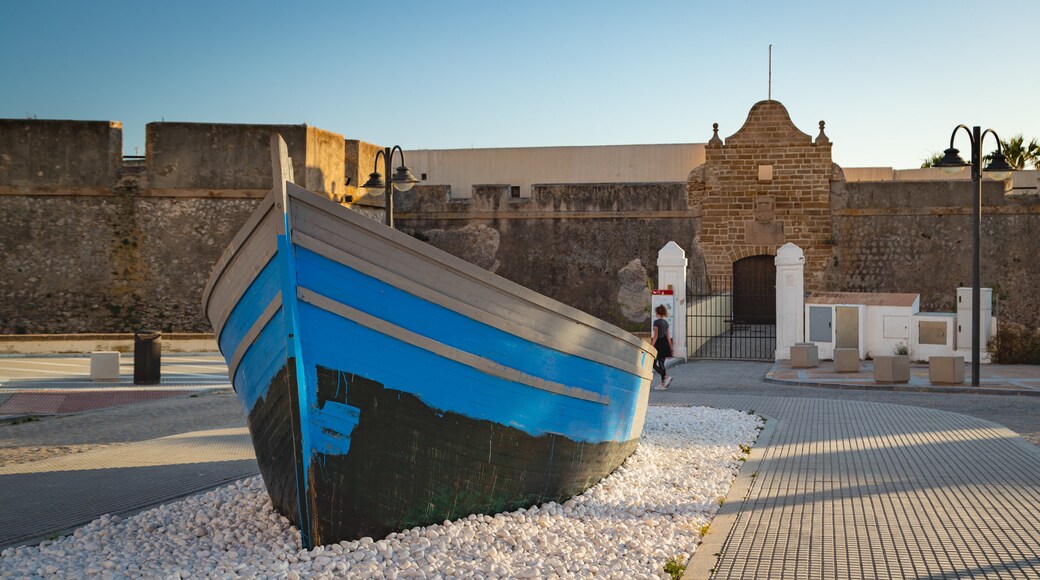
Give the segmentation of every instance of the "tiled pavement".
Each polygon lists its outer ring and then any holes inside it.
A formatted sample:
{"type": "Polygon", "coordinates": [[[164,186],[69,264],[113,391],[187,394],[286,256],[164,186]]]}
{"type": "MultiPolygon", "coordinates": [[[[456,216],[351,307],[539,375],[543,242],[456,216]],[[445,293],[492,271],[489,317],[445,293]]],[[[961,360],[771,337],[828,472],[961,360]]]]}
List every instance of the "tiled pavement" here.
{"type": "Polygon", "coordinates": [[[0,547],[34,542],[56,533],[63,533],[85,524],[104,514],[131,514],[163,502],[174,500],[258,473],[254,452],[245,427],[230,427],[197,431],[45,460],[0,467],[0,547]]]}
{"type": "Polygon", "coordinates": [[[876,383],[874,379],[872,361],[862,361],[859,372],[835,372],[833,361],[821,361],[819,366],[811,368],[792,368],[789,360],[775,362],[766,375],[767,380],[803,385],[839,388],[855,388],[871,390],[897,390],[927,392],[989,394],[1009,394],[1031,396],[1040,396],[1040,367],[1029,365],[982,365],[978,387],[971,386],[971,365],[965,365],[965,383],[958,385],[932,384],[929,379],[928,364],[912,363],[909,383],[898,384],[876,383]]]}
{"type": "MultiPolygon", "coordinates": [[[[653,394],[652,404],[695,405],[751,410],[769,416],[770,423],[721,510],[686,574],[691,578],[1040,578],[1040,449],[998,425],[975,417],[924,408],[846,400],[778,397],[761,394],[724,394],[676,390],[653,394]]],[[[694,369],[673,368],[677,385],[694,369]]]]}
{"type": "MultiPolygon", "coordinates": [[[[993,422],[963,414],[976,412],[1036,434],[1039,398],[821,389],[766,382],[761,379],[770,366],[759,363],[695,363],[671,369],[676,379],[670,391],[652,393],[651,404],[700,405],[753,410],[771,418],[688,571],[689,578],[1040,578],[1040,449],[993,422]],[[902,405],[880,403],[876,400],[909,403],[902,405]]],[[[204,430],[0,469],[0,545],[16,543],[79,525],[103,513],[125,514],[257,473],[248,439],[241,427],[204,430]]]]}
{"type": "Polygon", "coordinates": [[[134,404],[166,398],[190,395],[193,391],[167,389],[147,391],[143,390],[82,389],[70,390],[59,390],[53,389],[43,390],[21,390],[7,394],[0,394],[0,418],[27,415],[44,415],[76,413],[115,406],[134,404]]]}
{"type": "Polygon", "coordinates": [[[99,383],[89,381],[89,357],[0,357],[0,418],[21,415],[61,415],[26,424],[7,426],[0,443],[8,447],[63,447],[88,442],[105,448],[41,460],[0,466],[0,547],[36,542],[54,534],[67,532],[107,513],[128,515],[163,502],[171,501],[259,473],[252,446],[227,380],[227,369],[219,355],[163,355],[162,384],[150,386],[132,385],[132,357],[123,356],[120,381],[99,383]]]}
{"type": "Polygon", "coordinates": [[[227,379],[227,368],[220,356],[215,354],[191,355],[163,355],[160,385],[133,385],[133,356],[124,354],[121,358],[119,381],[95,382],[90,380],[90,355],[21,357],[7,356],[0,357],[0,419],[32,415],[60,415],[189,395],[195,392],[230,388],[227,379]]]}

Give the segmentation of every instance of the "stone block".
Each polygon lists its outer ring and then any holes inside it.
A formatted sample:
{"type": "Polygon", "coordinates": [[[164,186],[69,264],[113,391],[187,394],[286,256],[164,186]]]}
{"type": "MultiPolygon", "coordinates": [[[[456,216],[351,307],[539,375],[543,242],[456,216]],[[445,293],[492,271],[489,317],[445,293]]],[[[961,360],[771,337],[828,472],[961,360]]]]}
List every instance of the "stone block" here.
{"type": "Polygon", "coordinates": [[[963,356],[932,356],[929,360],[929,381],[934,384],[960,384],[964,383],[965,372],[963,356]]]}
{"type": "Polygon", "coordinates": [[[813,343],[799,343],[791,347],[791,364],[792,368],[810,368],[818,366],[819,362],[817,345],[813,343]]]}
{"type": "Polygon", "coordinates": [[[910,375],[908,355],[894,355],[890,356],[875,356],[873,360],[874,374],[874,380],[878,383],[905,383],[909,382],[910,375]]]}
{"type": "Polygon", "coordinates": [[[859,350],[855,348],[834,348],[834,366],[836,372],[859,372],[860,368],[859,350]]]}
{"type": "Polygon", "coordinates": [[[91,354],[91,381],[118,381],[120,373],[120,353],[115,351],[93,351],[91,354]]]}

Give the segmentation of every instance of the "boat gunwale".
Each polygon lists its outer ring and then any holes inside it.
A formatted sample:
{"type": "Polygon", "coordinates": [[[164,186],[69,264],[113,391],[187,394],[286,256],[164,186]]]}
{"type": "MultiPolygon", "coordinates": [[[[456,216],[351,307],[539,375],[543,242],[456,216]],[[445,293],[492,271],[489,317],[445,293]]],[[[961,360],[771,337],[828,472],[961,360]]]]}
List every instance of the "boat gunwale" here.
{"type": "MultiPolygon", "coordinates": [[[[653,372],[649,365],[639,363],[636,357],[625,359],[603,349],[590,348],[577,343],[571,343],[541,331],[533,326],[527,326],[468,303],[456,297],[434,289],[383,268],[360,255],[347,252],[302,231],[293,230],[293,244],[338,264],[442,308],[515,337],[540,345],[567,356],[579,357],[643,379],[651,379],[653,372]],[[419,295],[414,287],[419,287],[428,291],[432,296],[419,295]],[[344,262],[344,258],[349,259],[351,263],[344,262]]],[[[631,354],[632,350],[627,344],[619,344],[615,349],[624,349],[631,354]]],[[[300,291],[309,290],[301,286],[300,291]]]]}
{"type": "Polygon", "coordinates": [[[580,310],[497,275],[400,231],[377,223],[371,219],[319,196],[296,184],[287,184],[288,197],[324,212],[345,220],[376,238],[384,240],[407,252],[415,254],[428,261],[448,269],[461,278],[473,283],[482,285],[500,293],[514,296],[543,311],[560,318],[568,319],[594,329],[652,355],[656,355],[656,350],[649,343],[630,333],[580,310]],[[308,194],[306,198],[301,192],[308,194]]]}
{"type": "MultiPolygon", "coordinates": [[[[209,320],[209,307],[218,284],[227,269],[238,255],[240,251],[261,223],[274,208],[277,187],[273,187],[268,194],[261,201],[223,252],[221,256],[214,265],[202,296],[203,313],[209,320]]],[[[235,300],[236,305],[239,300],[235,300]]]]}
{"type": "Polygon", "coordinates": [[[438,340],[427,337],[347,305],[327,296],[306,288],[300,288],[298,297],[300,301],[393,339],[423,350],[486,374],[503,380],[563,396],[608,406],[612,404],[609,395],[538,377],[471,352],[448,345],[438,340]]]}

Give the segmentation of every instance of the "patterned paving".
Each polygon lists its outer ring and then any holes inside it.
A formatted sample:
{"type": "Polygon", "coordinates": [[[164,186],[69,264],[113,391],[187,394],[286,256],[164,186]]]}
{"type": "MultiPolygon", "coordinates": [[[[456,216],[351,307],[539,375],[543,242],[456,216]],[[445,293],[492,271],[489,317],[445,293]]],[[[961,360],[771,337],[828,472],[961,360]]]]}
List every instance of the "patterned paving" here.
{"type": "Polygon", "coordinates": [[[789,361],[783,360],[775,362],[767,374],[767,379],[779,382],[820,386],[845,387],[884,390],[900,390],[957,393],[992,394],[1010,394],[1032,396],[1040,396],[1040,368],[1033,365],[985,365],[981,368],[979,387],[971,387],[971,365],[965,365],[965,382],[959,385],[931,384],[929,377],[928,364],[912,363],[909,383],[898,384],[875,383],[872,361],[862,361],[859,372],[835,372],[833,361],[821,361],[819,366],[811,368],[792,368],[789,361]]]}
{"type": "Polygon", "coordinates": [[[116,406],[140,403],[173,397],[185,396],[194,392],[185,390],[167,390],[155,391],[98,389],[94,390],[59,391],[47,390],[22,391],[10,394],[0,404],[0,416],[68,414],[116,406]]]}
{"type": "Polygon", "coordinates": [[[0,536],[0,547],[42,539],[51,533],[68,531],[107,513],[127,514],[167,501],[179,498],[259,473],[253,449],[245,426],[210,429],[122,445],[113,448],[0,468],[0,536]]]}
{"type": "Polygon", "coordinates": [[[711,578],[1040,578],[1040,450],[999,425],[963,415],[916,407],[837,400],[685,393],[655,393],[653,404],[683,404],[754,410],[774,418],[769,440],[756,444],[760,457],[744,467],[751,482],[746,501],[730,506],[734,514],[728,521],[719,517],[713,533],[726,534],[720,557],[698,550],[689,572],[714,570],[711,578]]]}
{"type": "Polygon", "coordinates": [[[90,381],[90,357],[82,355],[26,357],[0,356],[0,418],[14,418],[27,415],[48,415],[67,414],[183,396],[196,392],[217,389],[231,389],[227,377],[227,368],[222,359],[213,355],[177,355],[163,356],[160,385],[134,385],[133,380],[133,355],[122,355],[120,376],[117,381],[90,381]]]}

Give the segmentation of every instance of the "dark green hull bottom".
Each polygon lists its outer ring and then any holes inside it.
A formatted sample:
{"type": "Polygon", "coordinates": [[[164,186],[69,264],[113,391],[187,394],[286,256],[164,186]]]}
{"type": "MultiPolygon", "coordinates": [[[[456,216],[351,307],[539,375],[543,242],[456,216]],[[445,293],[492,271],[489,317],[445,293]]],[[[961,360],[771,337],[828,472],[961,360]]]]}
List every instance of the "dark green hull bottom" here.
{"type": "MultiPolygon", "coordinates": [[[[413,395],[391,389],[359,376],[319,367],[317,387],[319,406],[331,400],[360,409],[360,419],[351,436],[347,455],[316,454],[311,460],[310,495],[304,509],[311,514],[309,545],[322,545],[369,536],[378,539],[396,531],[457,519],[472,514],[492,514],[553,501],[561,502],[588,489],[619,466],[635,449],[638,441],[595,443],[579,442],[557,435],[532,436],[515,428],[429,407],[413,395]]],[[[266,398],[257,402],[247,419],[261,472],[275,509],[300,526],[297,481],[303,480],[295,380],[292,361],[274,377],[266,398]]]]}

